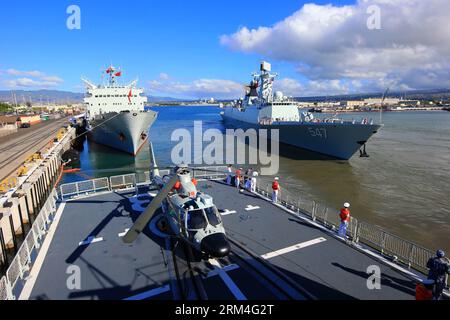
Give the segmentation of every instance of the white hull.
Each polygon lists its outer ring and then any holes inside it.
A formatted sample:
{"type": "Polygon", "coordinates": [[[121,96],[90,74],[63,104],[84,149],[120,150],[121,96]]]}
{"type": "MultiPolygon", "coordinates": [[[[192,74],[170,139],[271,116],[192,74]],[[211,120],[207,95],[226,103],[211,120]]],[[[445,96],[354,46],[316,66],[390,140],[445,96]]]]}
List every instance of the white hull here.
{"type": "Polygon", "coordinates": [[[149,129],[156,119],[157,113],[153,111],[133,111],[117,113],[115,112],[105,113],[90,120],[88,130],[88,140],[104,145],[130,154],[136,156],[146,141],[149,129]]]}

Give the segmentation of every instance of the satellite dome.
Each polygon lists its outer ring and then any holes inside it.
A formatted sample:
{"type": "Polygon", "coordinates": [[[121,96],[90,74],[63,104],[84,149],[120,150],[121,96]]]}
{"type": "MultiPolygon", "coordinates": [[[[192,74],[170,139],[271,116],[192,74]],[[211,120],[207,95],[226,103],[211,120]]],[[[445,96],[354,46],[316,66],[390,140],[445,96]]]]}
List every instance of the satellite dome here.
{"type": "Polygon", "coordinates": [[[283,96],[284,97],[282,92],[281,91],[277,91],[276,90],[275,95],[276,100],[283,100],[283,96]]]}

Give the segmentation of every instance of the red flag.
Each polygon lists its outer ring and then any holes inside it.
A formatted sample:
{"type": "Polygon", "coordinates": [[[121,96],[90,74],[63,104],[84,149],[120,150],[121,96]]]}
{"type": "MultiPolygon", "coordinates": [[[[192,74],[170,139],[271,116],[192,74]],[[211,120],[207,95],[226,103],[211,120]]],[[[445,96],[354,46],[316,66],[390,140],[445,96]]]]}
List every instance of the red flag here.
{"type": "Polygon", "coordinates": [[[115,76],[120,77],[121,75],[121,71],[120,71],[116,73],[115,72],[115,76]]]}
{"type": "Polygon", "coordinates": [[[130,89],[128,96],[129,103],[131,103],[132,91],[132,89],[130,89]]]}

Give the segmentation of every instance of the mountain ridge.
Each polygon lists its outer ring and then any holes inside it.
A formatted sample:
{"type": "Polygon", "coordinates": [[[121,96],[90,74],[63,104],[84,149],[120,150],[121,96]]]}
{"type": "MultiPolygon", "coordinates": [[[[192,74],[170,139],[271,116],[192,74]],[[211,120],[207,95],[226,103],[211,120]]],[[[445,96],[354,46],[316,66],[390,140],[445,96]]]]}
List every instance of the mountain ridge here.
{"type": "MultiPolygon", "coordinates": [[[[13,103],[13,92],[16,96],[17,103],[22,104],[30,101],[35,103],[37,102],[45,104],[48,103],[81,103],[84,97],[84,93],[59,90],[46,90],[0,90],[0,101],[13,103]]],[[[403,97],[406,99],[438,99],[450,100],[450,89],[431,89],[404,91],[405,92],[393,91],[388,94],[389,97],[403,97]]],[[[334,101],[357,100],[371,97],[375,98],[384,96],[382,92],[374,92],[372,93],[357,93],[337,95],[321,96],[311,96],[307,97],[297,96],[294,98],[299,101],[334,101]]],[[[196,101],[193,99],[182,99],[178,98],[153,96],[147,95],[148,101],[152,103],[161,102],[181,102],[196,101]]],[[[218,99],[218,101],[231,101],[234,99],[218,99]]]]}

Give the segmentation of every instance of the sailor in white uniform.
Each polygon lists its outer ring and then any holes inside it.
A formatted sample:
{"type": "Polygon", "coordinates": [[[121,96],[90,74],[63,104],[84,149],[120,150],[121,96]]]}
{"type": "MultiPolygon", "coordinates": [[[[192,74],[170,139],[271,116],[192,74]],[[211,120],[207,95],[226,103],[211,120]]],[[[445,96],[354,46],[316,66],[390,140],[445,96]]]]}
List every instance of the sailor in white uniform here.
{"type": "Polygon", "coordinates": [[[257,171],[253,171],[252,173],[251,182],[251,190],[252,192],[256,192],[257,183],[257,179],[258,173],[257,171]]]}
{"type": "Polygon", "coordinates": [[[226,181],[228,185],[231,185],[232,175],[232,166],[230,165],[228,165],[227,170],[227,176],[226,181]]]}

